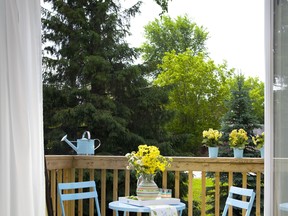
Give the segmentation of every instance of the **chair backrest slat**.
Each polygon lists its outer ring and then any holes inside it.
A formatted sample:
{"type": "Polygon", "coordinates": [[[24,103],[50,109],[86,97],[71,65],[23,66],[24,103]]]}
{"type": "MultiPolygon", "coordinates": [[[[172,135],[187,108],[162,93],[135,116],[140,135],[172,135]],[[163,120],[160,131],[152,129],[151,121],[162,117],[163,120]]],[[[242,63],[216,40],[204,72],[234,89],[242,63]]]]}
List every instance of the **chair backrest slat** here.
{"type": "Polygon", "coordinates": [[[244,196],[248,196],[251,197],[254,192],[253,193],[253,189],[241,188],[233,186],[231,186],[229,192],[230,193],[236,194],[244,196]]]}
{"type": "Polygon", "coordinates": [[[63,189],[61,190],[66,189],[75,189],[84,188],[95,187],[96,185],[95,181],[87,181],[83,182],[78,182],[64,183],[60,183],[58,184],[58,188],[63,189]]]}
{"type": "Polygon", "coordinates": [[[231,198],[228,197],[226,201],[226,204],[236,207],[245,209],[247,210],[249,206],[249,203],[248,202],[235,199],[231,198]]]}
{"type": "Polygon", "coordinates": [[[222,216],[226,216],[227,215],[229,206],[237,207],[239,208],[246,209],[246,213],[245,216],[249,216],[251,212],[253,204],[255,197],[255,191],[254,193],[253,189],[241,188],[233,186],[231,186],[229,192],[225,205],[222,216]],[[242,201],[242,196],[246,196],[248,200],[249,201],[242,201]],[[234,198],[234,194],[235,195],[241,196],[241,200],[234,198]]]}
{"type": "Polygon", "coordinates": [[[96,185],[95,181],[87,181],[83,182],[79,182],[63,183],[58,183],[58,192],[60,200],[62,215],[65,216],[65,211],[63,201],[73,200],[88,199],[92,198],[95,200],[97,215],[101,216],[100,209],[100,207],[98,199],[98,194],[96,189],[96,185]],[[91,191],[84,191],[84,189],[88,189],[91,191]],[[68,193],[63,193],[64,189],[68,193]],[[83,189],[80,192],[79,189],[83,189]]]}
{"type": "Polygon", "coordinates": [[[62,194],[62,199],[63,201],[70,200],[88,199],[93,198],[97,198],[97,196],[96,196],[94,191],[92,192],[76,193],[66,194],[62,194]]]}

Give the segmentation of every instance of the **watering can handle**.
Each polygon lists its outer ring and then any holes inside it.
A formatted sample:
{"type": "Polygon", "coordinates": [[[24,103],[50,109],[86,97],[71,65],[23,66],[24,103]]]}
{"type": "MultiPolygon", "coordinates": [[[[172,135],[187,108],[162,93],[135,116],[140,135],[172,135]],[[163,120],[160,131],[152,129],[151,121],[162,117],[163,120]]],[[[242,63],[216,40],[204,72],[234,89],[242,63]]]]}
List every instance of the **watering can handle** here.
{"type": "Polygon", "coordinates": [[[97,140],[99,144],[98,145],[98,146],[93,149],[95,150],[100,147],[101,143],[102,142],[98,139],[94,139],[97,140]]]}
{"type": "Polygon", "coordinates": [[[89,131],[85,131],[82,136],[82,138],[85,138],[86,132],[87,134],[87,138],[90,139],[91,138],[90,133],[89,131]]]}

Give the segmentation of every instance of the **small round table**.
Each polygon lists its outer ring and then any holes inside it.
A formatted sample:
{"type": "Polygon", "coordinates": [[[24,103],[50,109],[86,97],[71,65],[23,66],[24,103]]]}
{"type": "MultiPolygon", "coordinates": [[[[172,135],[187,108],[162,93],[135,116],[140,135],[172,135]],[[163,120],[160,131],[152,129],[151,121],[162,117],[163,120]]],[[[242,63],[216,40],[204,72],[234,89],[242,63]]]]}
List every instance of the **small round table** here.
{"type": "MultiPolygon", "coordinates": [[[[114,201],[109,203],[109,208],[116,211],[116,216],[119,216],[119,211],[123,211],[125,213],[123,214],[124,216],[126,212],[135,212],[150,213],[151,209],[148,207],[143,206],[139,206],[128,204],[118,201],[114,201]]],[[[184,203],[180,202],[179,204],[174,204],[170,206],[175,206],[178,212],[178,215],[180,216],[182,215],[182,211],[184,210],[186,206],[184,203]]]]}

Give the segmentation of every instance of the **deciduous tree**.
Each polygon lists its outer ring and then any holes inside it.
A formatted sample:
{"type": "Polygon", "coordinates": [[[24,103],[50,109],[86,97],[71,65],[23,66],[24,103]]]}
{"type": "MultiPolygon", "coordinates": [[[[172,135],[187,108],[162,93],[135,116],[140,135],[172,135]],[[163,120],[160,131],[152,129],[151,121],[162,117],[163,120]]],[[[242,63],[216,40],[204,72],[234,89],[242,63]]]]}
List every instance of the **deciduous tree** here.
{"type": "Polygon", "coordinates": [[[150,72],[152,71],[157,75],[157,64],[161,63],[162,59],[166,52],[171,52],[173,49],[176,53],[176,54],[185,52],[187,48],[188,49],[192,50],[194,56],[201,52],[206,53],[205,43],[208,37],[208,33],[202,26],[198,26],[195,22],[193,22],[186,16],[178,16],[175,20],[168,16],[164,15],[160,18],[155,20],[149,23],[144,27],[145,31],[144,36],[146,40],[141,47],[142,52],[144,61],[150,66],[150,72]]]}
{"type": "Polygon", "coordinates": [[[209,128],[214,128],[216,129],[220,127],[220,121],[226,111],[227,111],[224,105],[224,100],[228,98],[229,92],[228,87],[225,83],[231,72],[227,68],[225,64],[220,65],[216,65],[211,59],[207,58],[203,54],[199,53],[195,56],[193,51],[189,50],[185,52],[176,54],[176,51],[168,52],[165,55],[163,59],[163,63],[159,65],[160,73],[154,83],[160,86],[169,86],[169,101],[165,108],[174,113],[173,119],[168,123],[167,128],[172,134],[191,134],[191,139],[182,147],[182,151],[197,151],[201,145],[202,133],[203,130],[209,128]]]}

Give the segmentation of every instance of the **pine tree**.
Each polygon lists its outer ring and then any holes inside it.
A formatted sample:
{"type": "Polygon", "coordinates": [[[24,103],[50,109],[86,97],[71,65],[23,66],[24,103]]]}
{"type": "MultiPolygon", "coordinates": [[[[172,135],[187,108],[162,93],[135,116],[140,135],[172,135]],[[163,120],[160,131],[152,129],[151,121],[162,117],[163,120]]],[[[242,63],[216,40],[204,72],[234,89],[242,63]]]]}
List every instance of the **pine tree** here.
{"type": "Polygon", "coordinates": [[[145,137],[154,138],[156,126],[161,119],[161,115],[155,115],[161,111],[161,105],[166,99],[161,96],[154,98],[150,95],[158,95],[148,88],[149,83],[145,78],[142,66],[132,64],[138,54],[134,48],[130,48],[125,39],[129,32],[129,19],[140,11],[141,1],[124,11],[118,1],[110,0],[103,1],[87,0],[71,0],[67,1],[47,0],[52,6],[51,11],[42,9],[43,52],[43,70],[44,124],[46,150],[50,149],[49,153],[66,153],[70,149],[64,142],[62,146],[60,140],[63,135],[67,134],[72,141],[80,137],[85,130],[90,130],[92,138],[99,138],[103,144],[97,151],[108,152],[114,154],[124,154],[135,149],[140,144],[145,142],[145,137]],[[146,127],[146,134],[141,133],[142,125],[148,125],[148,118],[152,127],[146,127]],[[141,113],[139,107],[146,111],[141,113]],[[144,108],[151,107],[151,111],[144,108]]]}
{"type": "MultiPolygon", "coordinates": [[[[231,99],[227,102],[228,112],[223,116],[222,123],[222,128],[224,144],[225,144],[219,154],[222,156],[232,156],[232,152],[228,145],[229,135],[233,129],[238,129],[243,128],[247,133],[248,137],[254,136],[253,130],[261,127],[258,121],[254,110],[252,104],[249,94],[249,89],[245,88],[244,84],[245,78],[241,73],[240,75],[236,76],[236,83],[235,88],[231,88],[231,99]]],[[[255,154],[252,148],[248,148],[248,155],[252,150],[252,155],[255,154]]],[[[249,138],[249,142],[251,141],[249,138]]],[[[247,152],[247,148],[245,151],[247,152]]]]}
{"type": "Polygon", "coordinates": [[[252,105],[252,102],[249,96],[249,89],[244,88],[244,79],[245,79],[243,75],[238,75],[236,78],[237,82],[236,89],[231,89],[231,99],[228,103],[228,112],[224,115],[222,123],[222,130],[225,134],[227,138],[229,134],[233,129],[238,129],[243,128],[247,132],[248,136],[253,135],[253,130],[260,127],[252,105]]]}

